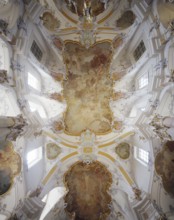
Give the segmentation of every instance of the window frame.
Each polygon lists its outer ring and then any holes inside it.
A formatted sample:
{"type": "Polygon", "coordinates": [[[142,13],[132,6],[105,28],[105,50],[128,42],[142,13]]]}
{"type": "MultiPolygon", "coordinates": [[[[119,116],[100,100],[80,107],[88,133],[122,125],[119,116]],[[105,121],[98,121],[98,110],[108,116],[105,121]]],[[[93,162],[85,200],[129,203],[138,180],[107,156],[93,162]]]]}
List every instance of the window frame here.
{"type": "Polygon", "coordinates": [[[149,151],[147,151],[141,148],[134,146],[134,155],[135,159],[145,166],[147,167],[149,164],[150,159],[149,154],[150,156],[149,151]],[[144,155],[140,156],[142,154],[144,154],[145,157],[147,157],[147,159],[144,159],[143,156],[144,155]]]}
{"type": "Polygon", "coordinates": [[[41,86],[40,82],[39,77],[34,74],[32,74],[29,70],[27,73],[27,82],[29,87],[33,89],[34,89],[34,91],[40,92],[41,90],[41,86]]]}
{"type": "Polygon", "coordinates": [[[43,52],[36,41],[36,39],[35,41],[33,38],[32,43],[30,47],[30,50],[33,56],[40,62],[42,61],[43,56],[43,52]]]}
{"type": "Polygon", "coordinates": [[[140,59],[147,50],[144,42],[143,39],[139,42],[139,43],[137,47],[134,49],[133,54],[134,59],[137,63],[138,59],[139,61],[140,59]]]}
{"type": "Polygon", "coordinates": [[[43,157],[43,149],[41,145],[40,147],[33,149],[27,153],[26,159],[27,163],[27,168],[30,169],[40,161],[43,157]],[[35,151],[37,155],[36,156],[34,155],[35,157],[32,159],[27,158],[29,157],[29,153],[31,158],[31,153],[34,153],[35,151]]]}
{"type": "Polygon", "coordinates": [[[149,72],[145,72],[147,73],[144,73],[137,77],[137,88],[139,89],[143,89],[147,87],[149,83],[149,72]]]}

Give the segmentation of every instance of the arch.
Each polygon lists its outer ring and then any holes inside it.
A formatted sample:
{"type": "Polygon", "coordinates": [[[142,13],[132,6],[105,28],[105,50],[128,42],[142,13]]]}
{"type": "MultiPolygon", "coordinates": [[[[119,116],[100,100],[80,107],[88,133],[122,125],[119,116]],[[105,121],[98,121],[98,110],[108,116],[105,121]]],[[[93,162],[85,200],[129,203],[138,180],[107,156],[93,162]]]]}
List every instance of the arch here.
{"type": "Polygon", "coordinates": [[[172,83],[171,85],[167,86],[162,90],[160,95],[159,98],[159,103],[160,103],[157,109],[157,113],[158,113],[163,116],[167,116],[172,115],[174,114],[174,87],[172,83]]]}

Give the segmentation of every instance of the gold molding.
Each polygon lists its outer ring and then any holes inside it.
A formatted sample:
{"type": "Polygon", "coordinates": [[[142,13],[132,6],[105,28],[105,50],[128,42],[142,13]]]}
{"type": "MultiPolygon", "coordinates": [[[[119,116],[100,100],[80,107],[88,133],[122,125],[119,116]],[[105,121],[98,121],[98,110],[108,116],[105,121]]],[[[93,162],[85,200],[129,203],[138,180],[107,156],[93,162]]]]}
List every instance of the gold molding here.
{"type": "MultiPolygon", "coordinates": [[[[55,140],[57,140],[59,137],[56,135],[52,133],[45,131],[44,130],[42,134],[51,138],[55,140]]],[[[77,149],[78,147],[67,143],[63,141],[62,141],[58,144],[61,144],[67,147],[68,147],[72,148],[77,149]]],[[[64,139],[66,142],[66,139],[61,137],[60,139],[64,139]]]]}
{"type": "Polygon", "coordinates": [[[74,155],[78,155],[78,152],[76,151],[74,152],[73,152],[69,154],[61,159],[61,162],[63,162],[71,157],[76,156],[74,155]]]}
{"type": "Polygon", "coordinates": [[[67,19],[76,24],[79,22],[77,21],[68,15],[67,14],[64,10],[60,10],[60,11],[67,19]]]}
{"type": "Polygon", "coordinates": [[[52,133],[45,131],[43,131],[42,134],[51,138],[55,140],[57,139],[57,136],[52,133]]]}
{"type": "MultiPolygon", "coordinates": [[[[67,14],[64,10],[61,9],[60,11],[63,15],[64,16],[69,20],[74,23],[76,24],[79,22],[67,14]]],[[[104,18],[101,19],[96,23],[100,24],[110,17],[114,12],[113,8],[104,18]]]]}
{"type": "Polygon", "coordinates": [[[58,29],[61,31],[66,31],[73,30],[77,30],[77,27],[66,27],[68,28],[58,29]]]}
{"type": "Polygon", "coordinates": [[[115,158],[113,157],[109,154],[102,151],[100,151],[97,153],[103,156],[104,156],[109,159],[113,162],[115,162],[115,158]]]}
{"type": "Polygon", "coordinates": [[[70,148],[77,149],[79,147],[71,145],[64,142],[59,143],[65,146],[70,148]]]}
{"type": "Polygon", "coordinates": [[[47,185],[46,184],[49,180],[50,178],[56,170],[57,169],[57,165],[55,165],[55,167],[54,165],[43,180],[42,183],[43,185],[47,185]]]}
{"type": "MultiPolygon", "coordinates": [[[[93,132],[95,135],[100,136],[106,135],[112,133],[112,129],[104,133],[100,132],[102,133],[93,132]]],[[[64,129],[64,133],[67,135],[72,136],[78,137],[76,136],[81,136],[81,133],[85,132],[83,131],[77,134],[72,134],[68,132],[65,130],[64,129]]]]}
{"type": "Polygon", "coordinates": [[[91,147],[84,147],[83,150],[84,153],[87,154],[92,153],[93,152],[93,148],[91,147]]]}
{"type": "MultiPolygon", "coordinates": [[[[122,174],[125,178],[129,184],[130,186],[134,185],[134,182],[123,167],[122,166],[118,166],[119,169],[122,174]]],[[[100,151],[97,153],[109,159],[113,162],[117,161],[109,154],[102,151],[100,151]]]]}
{"type": "Polygon", "coordinates": [[[103,18],[96,23],[100,24],[106,20],[107,19],[113,14],[114,10],[110,10],[112,11],[103,18]]]}
{"type": "Polygon", "coordinates": [[[119,137],[118,138],[118,139],[122,139],[126,137],[131,136],[135,134],[135,132],[131,131],[128,132],[124,134],[119,137]]]}
{"type": "Polygon", "coordinates": [[[97,30],[114,30],[114,28],[110,27],[98,27],[97,30]]]}
{"type": "MultiPolygon", "coordinates": [[[[93,47],[97,45],[98,44],[99,44],[107,42],[112,44],[112,40],[110,39],[105,39],[97,41],[92,45],[89,47],[93,47]]],[[[82,45],[79,41],[71,40],[65,40],[64,42],[65,46],[67,43],[72,43],[77,44],[85,48],[86,47],[82,45]]],[[[113,51],[112,54],[113,56],[113,51]]],[[[66,66],[65,62],[64,63],[66,66]]]]}
{"type": "Polygon", "coordinates": [[[134,185],[134,181],[133,181],[125,170],[122,166],[118,166],[119,169],[122,174],[130,185],[130,186],[134,185]]]}
{"type": "Polygon", "coordinates": [[[116,143],[114,142],[116,141],[111,141],[111,142],[104,144],[98,146],[98,148],[103,148],[116,143]]]}
{"type": "Polygon", "coordinates": [[[107,33],[109,32],[104,32],[96,31],[96,34],[101,34],[104,35],[104,34],[109,35],[109,34],[112,35],[116,35],[116,33],[115,32],[111,33],[112,32],[107,33]],[[98,33],[98,32],[99,32],[100,33],[98,33]]]}

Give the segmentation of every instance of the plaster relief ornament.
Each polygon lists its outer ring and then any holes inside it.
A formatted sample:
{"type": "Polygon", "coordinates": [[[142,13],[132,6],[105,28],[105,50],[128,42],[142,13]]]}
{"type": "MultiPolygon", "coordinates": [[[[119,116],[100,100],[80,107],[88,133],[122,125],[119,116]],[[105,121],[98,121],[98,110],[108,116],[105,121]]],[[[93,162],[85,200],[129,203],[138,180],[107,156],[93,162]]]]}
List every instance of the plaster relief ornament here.
{"type": "Polygon", "coordinates": [[[1,7],[6,6],[9,2],[9,0],[0,0],[0,5],[1,7]]]}
{"type": "Polygon", "coordinates": [[[160,175],[162,180],[163,186],[167,193],[169,193],[173,198],[174,196],[174,171],[174,141],[167,141],[164,145],[162,149],[157,155],[155,159],[155,169],[158,175],[160,175]]]}
{"type": "Polygon", "coordinates": [[[169,81],[170,82],[174,82],[174,70],[173,68],[170,72],[169,81]]]}
{"type": "Polygon", "coordinates": [[[58,50],[62,51],[64,47],[64,43],[63,42],[60,38],[56,37],[53,38],[53,43],[56,47],[58,50]]]}
{"type": "Polygon", "coordinates": [[[53,160],[56,159],[61,152],[61,149],[57,144],[53,143],[48,143],[46,146],[46,153],[47,157],[49,160],[53,160]]]}
{"type": "Polygon", "coordinates": [[[168,132],[168,127],[165,127],[163,123],[164,117],[161,116],[157,114],[155,114],[152,120],[149,124],[150,125],[153,127],[153,131],[155,135],[156,136],[162,140],[163,141],[172,140],[172,138],[170,134],[168,132]]]}
{"type": "Polygon", "coordinates": [[[22,115],[19,115],[15,117],[10,117],[0,116],[0,132],[4,133],[5,137],[3,137],[7,140],[12,141],[16,141],[17,138],[22,135],[27,125],[26,119],[24,119],[22,115]]]}
{"type": "Polygon", "coordinates": [[[1,84],[6,83],[10,82],[8,80],[7,71],[5,70],[0,70],[0,82],[1,84]]]}
{"type": "Polygon", "coordinates": [[[0,144],[0,196],[3,195],[9,191],[13,184],[13,180],[15,176],[19,174],[21,170],[21,159],[19,155],[14,151],[12,142],[6,141],[1,141],[0,144]]]}
{"type": "Polygon", "coordinates": [[[48,12],[44,12],[42,16],[40,17],[41,21],[42,19],[43,25],[48,31],[53,32],[57,31],[60,26],[60,22],[52,13],[47,11],[48,12]]]}
{"type": "Polygon", "coordinates": [[[131,26],[134,22],[136,18],[136,17],[132,11],[130,10],[127,11],[126,10],[116,22],[116,27],[117,27],[121,29],[125,29],[131,26]]]}
{"type": "Polygon", "coordinates": [[[115,149],[116,154],[122,159],[124,159],[124,160],[129,158],[130,154],[130,145],[128,143],[124,142],[123,142],[119,144],[118,144],[115,149]]]}
{"type": "Polygon", "coordinates": [[[123,122],[121,121],[114,121],[112,127],[113,130],[118,131],[122,129],[123,127],[123,122]]]}
{"type": "Polygon", "coordinates": [[[62,103],[64,100],[64,96],[62,94],[58,93],[53,93],[49,95],[50,98],[62,103]]]}
{"type": "Polygon", "coordinates": [[[142,194],[141,190],[136,187],[133,187],[132,189],[134,193],[135,197],[135,199],[141,201],[142,200],[141,195],[142,194]]]}
{"type": "Polygon", "coordinates": [[[112,45],[113,43],[113,48],[116,49],[123,44],[123,37],[119,35],[117,36],[113,39],[112,45]]]}
{"type": "Polygon", "coordinates": [[[89,130],[87,130],[81,134],[81,140],[80,138],[81,142],[81,145],[84,146],[94,146],[95,142],[95,134],[89,130]]]}
{"type": "Polygon", "coordinates": [[[63,132],[64,128],[64,124],[62,120],[58,120],[60,121],[54,121],[53,124],[53,130],[56,132],[63,132]]]}
{"type": "Polygon", "coordinates": [[[113,81],[117,81],[121,79],[126,73],[127,72],[114,72],[113,74],[112,72],[112,77],[113,81]]]}
{"type": "Polygon", "coordinates": [[[95,143],[96,137],[94,133],[89,130],[84,131],[86,132],[82,132],[80,140],[81,142],[81,149],[80,147],[83,162],[86,163],[90,163],[96,159],[95,156],[95,143]]]}
{"type": "Polygon", "coordinates": [[[84,14],[89,15],[87,14],[92,14],[92,16],[96,16],[103,12],[107,7],[109,3],[110,0],[65,0],[66,4],[67,4],[67,8],[73,13],[77,14],[79,16],[83,16],[84,14]]]}
{"type": "Polygon", "coordinates": [[[8,24],[5,20],[1,19],[0,20],[0,34],[4,33],[2,34],[7,35],[8,32],[7,27],[8,29],[8,24]]]}
{"type": "Polygon", "coordinates": [[[122,92],[117,92],[113,93],[112,99],[113,101],[117,101],[126,97],[126,94],[122,92]]]}
{"type": "Polygon", "coordinates": [[[55,81],[59,81],[59,82],[63,81],[64,77],[64,74],[63,73],[55,72],[53,72],[52,70],[51,75],[55,81]]]}

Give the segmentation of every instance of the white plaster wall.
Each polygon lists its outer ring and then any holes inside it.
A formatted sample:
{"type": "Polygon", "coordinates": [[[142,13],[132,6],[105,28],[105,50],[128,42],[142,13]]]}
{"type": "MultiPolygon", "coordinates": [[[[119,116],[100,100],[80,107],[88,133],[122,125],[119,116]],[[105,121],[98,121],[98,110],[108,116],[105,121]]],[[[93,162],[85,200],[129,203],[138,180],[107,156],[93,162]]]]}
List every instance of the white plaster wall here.
{"type": "Polygon", "coordinates": [[[42,158],[39,162],[34,165],[29,169],[28,170],[26,158],[27,157],[27,153],[32,150],[41,146],[43,147],[43,156],[44,154],[45,149],[44,148],[44,144],[42,136],[40,137],[35,138],[33,135],[32,137],[27,139],[25,145],[25,150],[23,159],[24,167],[24,172],[26,184],[26,189],[27,193],[29,191],[35,190],[43,178],[44,176],[45,165],[44,164],[44,155],[42,158]]]}

